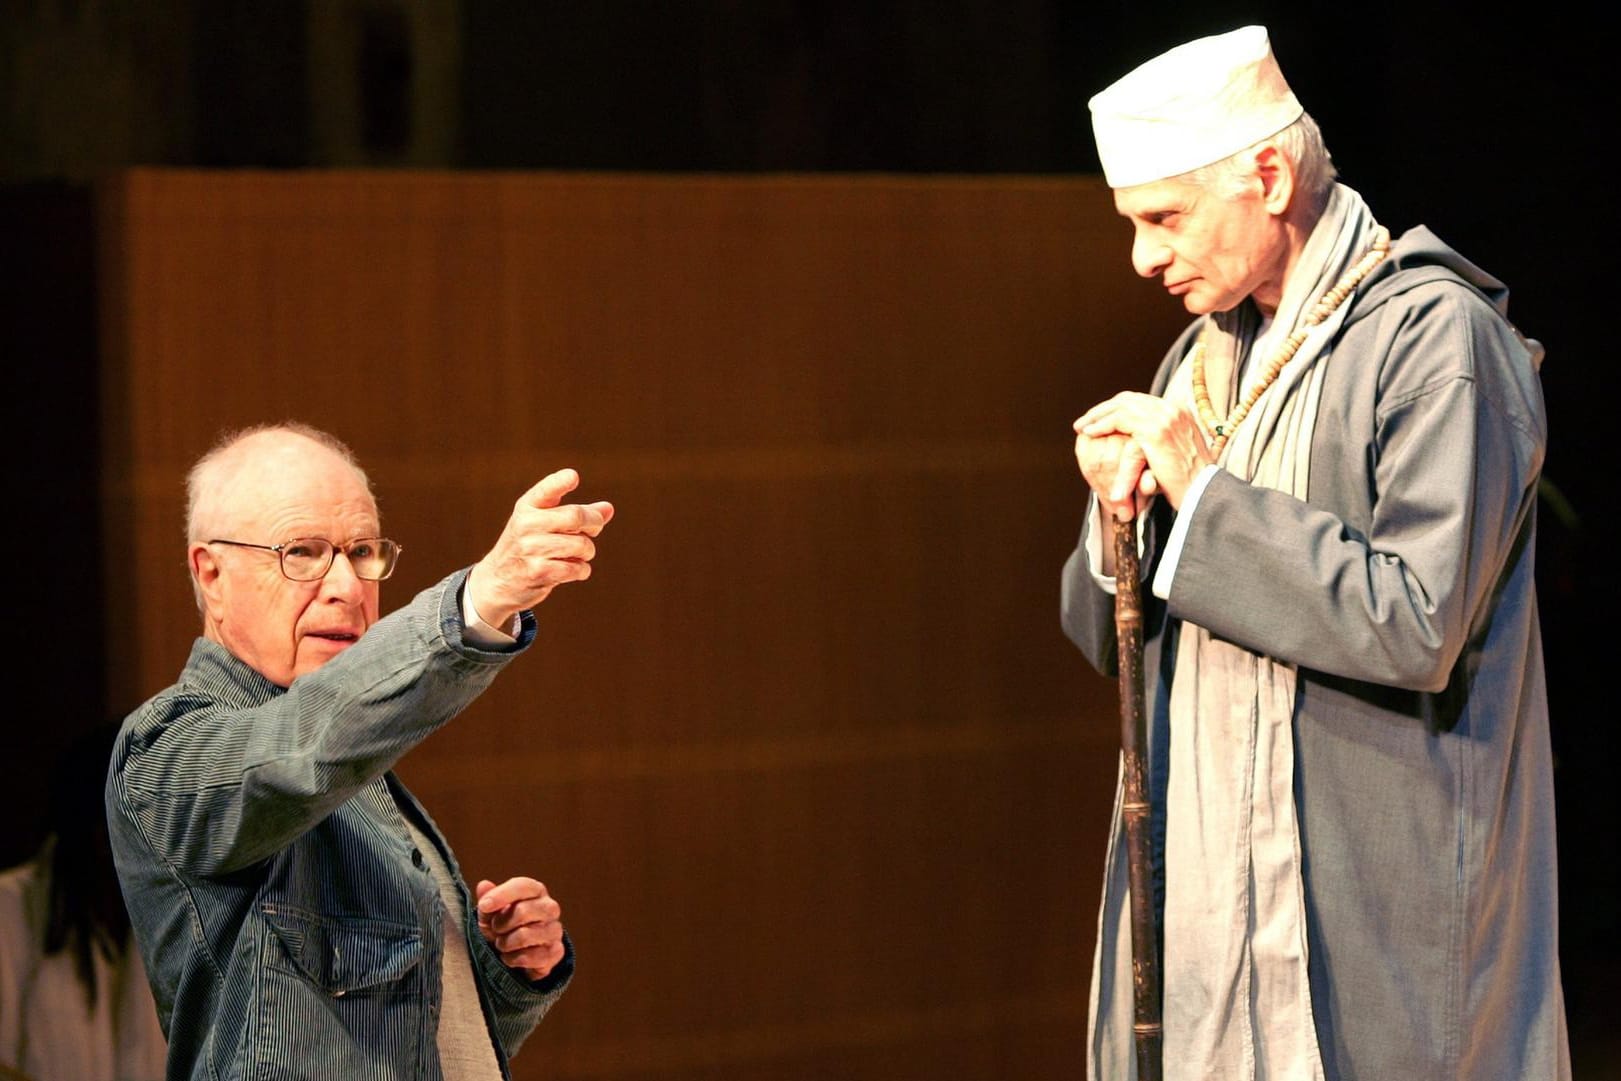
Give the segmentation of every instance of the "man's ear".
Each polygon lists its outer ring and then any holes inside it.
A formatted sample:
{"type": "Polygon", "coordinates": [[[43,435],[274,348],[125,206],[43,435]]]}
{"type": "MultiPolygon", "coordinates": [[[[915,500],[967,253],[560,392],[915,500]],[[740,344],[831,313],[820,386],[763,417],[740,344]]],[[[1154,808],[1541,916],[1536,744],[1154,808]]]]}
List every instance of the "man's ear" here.
{"type": "Polygon", "coordinates": [[[223,602],[224,585],[221,565],[215,553],[208,545],[199,542],[192,544],[188,550],[188,564],[190,572],[197,585],[203,604],[205,614],[213,614],[223,602]]]}
{"type": "Polygon", "coordinates": [[[1261,144],[1255,151],[1254,161],[1257,175],[1261,183],[1263,204],[1270,213],[1281,216],[1290,206],[1294,191],[1294,165],[1275,143],[1269,141],[1261,144]]]}

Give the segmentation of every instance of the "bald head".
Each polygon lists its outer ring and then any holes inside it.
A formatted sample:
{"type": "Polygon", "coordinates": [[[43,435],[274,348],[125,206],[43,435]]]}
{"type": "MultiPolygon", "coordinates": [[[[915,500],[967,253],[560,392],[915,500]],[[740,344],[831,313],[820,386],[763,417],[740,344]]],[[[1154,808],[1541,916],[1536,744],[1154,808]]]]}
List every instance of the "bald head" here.
{"type": "Polygon", "coordinates": [[[191,542],[225,535],[239,522],[242,515],[253,511],[257,493],[263,493],[263,485],[307,468],[310,462],[326,457],[336,458],[349,468],[369,494],[370,483],[348,446],[331,434],[295,421],[236,430],[225,435],[192,466],[187,481],[186,541],[191,542]]]}

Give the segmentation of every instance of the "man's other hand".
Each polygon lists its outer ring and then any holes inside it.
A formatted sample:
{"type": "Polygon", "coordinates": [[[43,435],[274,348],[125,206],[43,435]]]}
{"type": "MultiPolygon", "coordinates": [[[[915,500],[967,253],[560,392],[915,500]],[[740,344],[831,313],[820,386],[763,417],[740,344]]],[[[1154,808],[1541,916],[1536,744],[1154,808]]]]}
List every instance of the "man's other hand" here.
{"type": "Polygon", "coordinates": [[[549,895],[545,885],[531,878],[514,877],[498,885],[488,880],[478,882],[475,892],[479,930],[497,951],[503,963],[534,980],[544,979],[565,956],[560,904],[549,895]]]}

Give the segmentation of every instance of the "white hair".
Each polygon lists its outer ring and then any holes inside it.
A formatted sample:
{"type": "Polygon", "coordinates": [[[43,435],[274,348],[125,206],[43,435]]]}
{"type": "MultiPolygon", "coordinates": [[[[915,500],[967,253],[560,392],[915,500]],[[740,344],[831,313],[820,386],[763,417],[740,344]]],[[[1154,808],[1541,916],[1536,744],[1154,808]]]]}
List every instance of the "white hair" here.
{"type": "Polygon", "coordinates": [[[1319,127],[1309,114],[1303,113],[1296,121],[1276,134],[1217,162],[1189,171],[1176,179],[1228,196],[1239,189],[1253,174],[1245,156],[1262,142],[1273,142],[1294,167],[1296,189],[1317,213],[1327,204],[1337,173],[1319,127]]]}

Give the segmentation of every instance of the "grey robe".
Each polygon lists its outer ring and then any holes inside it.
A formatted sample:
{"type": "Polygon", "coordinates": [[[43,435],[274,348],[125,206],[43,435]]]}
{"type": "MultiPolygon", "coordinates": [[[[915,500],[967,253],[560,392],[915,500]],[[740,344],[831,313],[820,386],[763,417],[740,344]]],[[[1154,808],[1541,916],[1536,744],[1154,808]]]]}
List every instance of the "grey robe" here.
{"type": "MultiPolygon", "coordinates": [[[[1178,826],[1163,819],[1168,705],[1179,619],[1300,668],[1293,726],[1313,1009],[1328,1081],[1399,1078],[1535,1081],[1570,1077],[1558,959],[1553,779],[1533,570],[1536,489],[1547,439],[1535,344],[1523,340],[1505,318],[1507,290],[1421,227],[1403,236],[1357,294],[1329,358],[1313,442],[1308,502],[1223,474],[1214,476],[1193,514],[1168,603],[1149,597],[1145,633],[1155,838],[1178,826]]],[[[1115,674],[1112,597],[1093,582],[1083,545],[1070,556],[1061,581],[1063,628],[1101,672],[1115,674]]],[[[1144,576],[1151,579],[1172,512],[1161,500],[1147,528],[1144,576]]],[[[1197,320],[1168,352],[1153,385],[1161,391],[1197,331],[1197,320]]]]}

